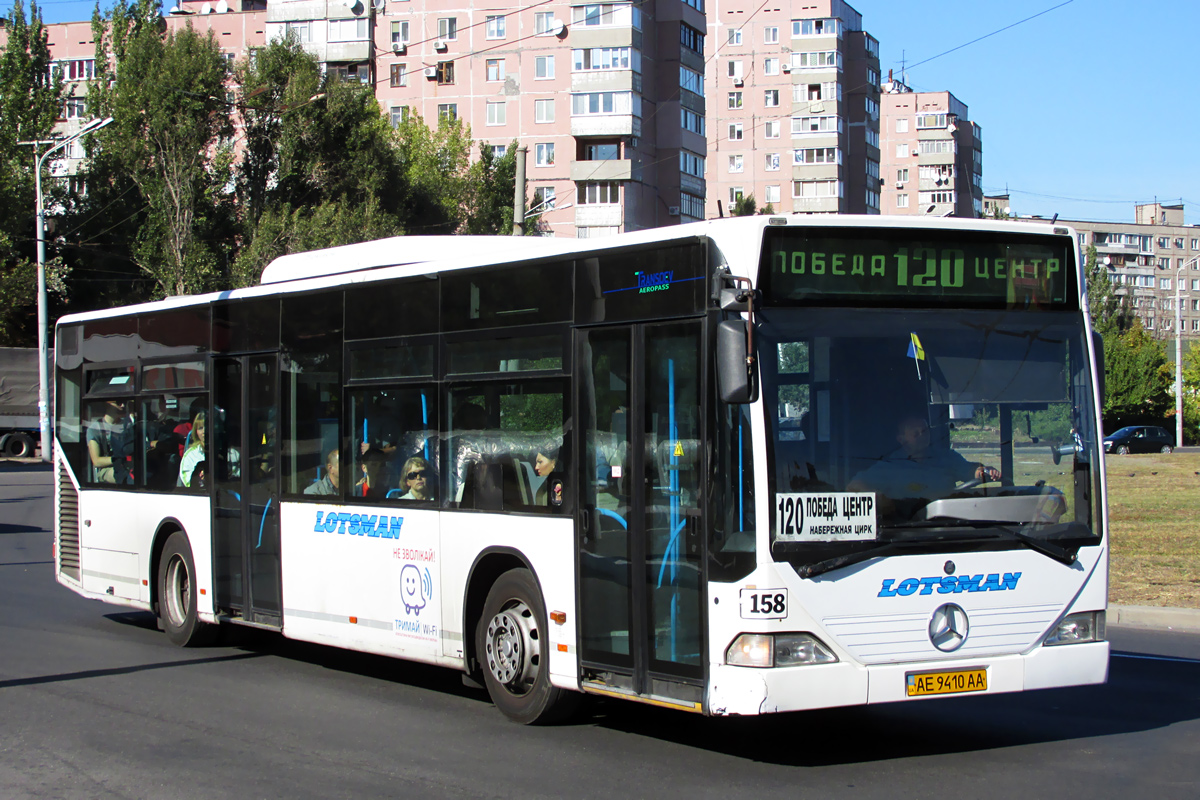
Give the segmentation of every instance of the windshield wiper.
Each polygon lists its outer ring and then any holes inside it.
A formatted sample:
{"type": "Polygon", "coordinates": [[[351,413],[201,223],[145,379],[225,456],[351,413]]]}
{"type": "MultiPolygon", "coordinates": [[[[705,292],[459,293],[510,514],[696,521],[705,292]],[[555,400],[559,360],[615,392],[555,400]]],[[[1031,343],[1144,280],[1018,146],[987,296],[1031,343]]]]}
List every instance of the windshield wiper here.
{"type": "MultiPolygon", "coordinates": [[[[994,533],[1019,542],[1039,553],[1068,566],[1073,565],[1078,558],[1078,548],[1063,547],[1029,535],[1002,522],[941,517],[936,519],[885,526],[883,530],[894,529],[936,529],[943,530],[948,527],[963,527],[994,533]]],[[[963,541],[949,533],[938,535],[915,538],[884,541],[877,547],[828,559],[809,565],[797,567],[797,573],[802,578],[811,578],[827,572],[877,557],[893,554],[909,547],[926,545],[940,540],[963,541]]]]}

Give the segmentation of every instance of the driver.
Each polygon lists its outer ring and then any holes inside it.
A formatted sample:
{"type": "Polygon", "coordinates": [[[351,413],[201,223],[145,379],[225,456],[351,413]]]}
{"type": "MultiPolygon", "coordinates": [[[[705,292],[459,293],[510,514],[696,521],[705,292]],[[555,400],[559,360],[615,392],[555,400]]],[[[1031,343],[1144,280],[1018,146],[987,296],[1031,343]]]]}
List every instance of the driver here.
{"type": "Polygon", "coordinates": [[[952,494],[958,482],[973,481],[998,481],[1001,476],[999,470],[980,463],[970,462],[954,450],[932,448],[929,424],[923,417],[911,416],[901,420],[897,430],[897,441],[901,446],[888,456],[855,476],[847,486],[847,491],[871,491],[895,499],[908,498],[937,499],[952,494]]]}

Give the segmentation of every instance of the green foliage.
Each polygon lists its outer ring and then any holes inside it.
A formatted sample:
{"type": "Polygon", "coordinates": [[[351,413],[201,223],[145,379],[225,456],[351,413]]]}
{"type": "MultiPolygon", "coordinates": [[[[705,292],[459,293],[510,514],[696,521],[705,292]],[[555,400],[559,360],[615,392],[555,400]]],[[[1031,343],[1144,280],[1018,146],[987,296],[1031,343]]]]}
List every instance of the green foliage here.
{"type": "MultiPolygon", "coordinates": [[[[7,42],[0,56],[0,346],[29,346],[36,343],[36,258],[34,162],[37,154],[47,148],[18,145],[19,141],[35,141],[49,138],[61,105],[62,89],[61,81],[49,78],[50,57],[47,32],[39,9],[33,5],[28,16],[21,0],[16,0],[7,18],[7,42]]],[[[58,198],[48,191],[48,202],[58,198]]]]}
{"type": "Polygon", "coordinates": [[[402,173],[405,179],[407,191],[403,201],[402,214],[407,232],[414,235],[450,234],[456,232],[463,223],[469,197],[469,159],[471,148],[470,130],[458,119],[441,119],[435,129],[429,128],[418,114],[408,114],[395,131],[402,173]]]}
{"type": "Polygon", "coordinates": [[[1184,432],[1184,439],[1186,443],[1193,444],[1200,440],[1200,347],[1193,346],[1184,354],[1182,369],[1184,432]]]}
{"type": "Polygon", "coordinates": [[[225,266],[220,231],[228,229],[228,205],[222,201],[224,185],[229,181],[228,158],[222,154],[233,131],[224,94],[227,74],[219,46],[211,32],[202,36],[189,27],[162,35],[157,2],[142,0],[130,8],[118,0],[97,43],[97,63],[106,60],[111,49],[117,66],[109,81],[93,81],[90,98],[94,112],[114,117],[113,123],[93,136],[107,169],[133,182],[147,213],[129,250],[139,269],[154,281],[161,295],[193,293],[220,286],[225,266]]]}
{"type": "Polygon", "coordinates": [[[1173,365],[1168,363],[1163,343],[1150,335],[1136,320],[1133,326],[1124,334],[1105,336],[1105,396],[1103,410],[1106,431],[1130,424],[1161,424],[1173,405],[1171,390],[1173,379],[1173,365]]]}
{"type": "MultiPolygon", "coordinates": [[[[494,157],[490,146],[483,142],[479,143],[479,160],[470,166],[468,184],[470,197],[465,210],[465,219],[460,232],[467,234],[481,234],[504,235],[512,233],[513,217],[513,201],[515,188],[517,143],[514,139],[501,158],[494,157]]],[[[536,232],[536,215],[525,221],[525,233],[536,232]]]]}
{"type": "Polygon", "coordinates": [[[1094,245],[1089,245],[1085,257],[1085,275],[1090,313],[1094,328],[1106,338],[1113,334],[1122,334],[1133,328],[1137,320],[1129,295],[1117,291],[1109,276],[1107,267],[1099,263],[1094,245]]]}
{"type": "Polygon", "coordinates": [[[753,194],[739,196],[730,212],[732,216],[751,216],[755,215],[757,208],[757,204],[753,194]]]}

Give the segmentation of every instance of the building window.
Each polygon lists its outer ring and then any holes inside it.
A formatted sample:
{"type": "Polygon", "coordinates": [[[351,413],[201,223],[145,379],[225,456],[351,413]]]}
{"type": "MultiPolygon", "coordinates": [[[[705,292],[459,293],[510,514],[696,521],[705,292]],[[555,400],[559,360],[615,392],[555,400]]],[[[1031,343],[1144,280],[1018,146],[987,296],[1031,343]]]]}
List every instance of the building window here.
{"type": "Polygon", "coordinates": [[[792,67],[800,69],[835,69],[840,71],[842,67],[841,53],[837,51],[821,51],[817,52],[801,52],[792,54],[792,67]]]}
{"type": "Polygon", "coordinates": [[[765,201],[772,204],[780,202],[780,186],[776,185],[768,185],[765,189],[765,201]]]}
{"type": "Polygon", "coordinates": [[[702,198],[683,192],[680,194],[680,207],[681,216],[699,220],[704,218],[704,203],[702,198]]]}
{"type": "Polygon", "coordinates": [[[773,76],[780,74],[780,59],[776,57],[772,57],[764,59],[764,75],[773,76]]]}
{"type": "Polygon", "coordinates": [[[771,139],[775,139],[780,138],[781,124],[779,120],[768,120],[764,122],[764,138],[771,139]]]}
{"type": "Polygon", "coordinates": [[[1168,248],[1170,243],[1169,237],[1163,236],[1158,238],[1157,243],[1159,248],[1168,248]]]}
{"type": "Polygon", "coordinates": [[[67,98],[64,105],[64,117],[67,119],[74,119],[83,117],[86,112],[86,100],[83,98],[67,98]]]}
{"type": "Polygon", "coordinates": [[[555,206],[556,194],[554,186],[539,186],[534,188],[533,199],[533,205],[531,210],[540,213],[554,209],[555,206]]]}
{"type": "Polygon", "coordinates": [[[792,36],[839,35],[839,20],[835,18],[825,18],[821,19],[792,20],[792,36]]]}
{"type": "Polygon", "coordinates": [[[555,77],[554,58],[553,54],[548,56],[541,56],[535,57],[535,78],[540,79],[551,79],[555,77]]]}
{"type": "Polygon", "coordinates": [[[1172,278],[1161,278],[1159,288],[1164,289],[1172,289],[1172,278]]]}
{"type": "Polygon", "coordinates": [[[1183,237],[1178,237],[1174,239],[1174,247],[1177,249],[1184,249],[1184,241],[1185,241],[1183,237]]]}
{"type": "Polygon", "coordinates": [[[506,125],[506,102],[486,102],[486,124],[490,126],[506,125]]]}
{"type": "Polygon", "coordinates": [[[438,18],[438,39],[449,41],[457,40],[457,20],[455,16],[448,18],[438,18]]]}
{"type": "Polygon", "coordinates": [[[486,16],[486,39],[503,39],[506,35],[506,16],[498,15],[496,16],[486,16]]]}
{"type": "Polygon", "coordinates": [[[898,183],[906,183],[909,179],[909,172],[908,168],[902,168],[897,170],[897,175],[896,179],[898,183]]]}
{"type": "MultiPolygon", "coordinates": [[[[640,70],[640,63],[637,59],[637,52],[630,47],[605,47],[599,48],[573,49],[572,53],[573,71],[630,69],[631,67],[640,70]]],[[[697,90],[690,85],[682,83],[687,79],[681,74],[681,85],[690,90],[702,93],[702,89],[697,90]]]]}
{"type": "Polygon", "coordinates": [[[764,44],[777,44],[779,41],[779,28],[776,26],[768,26],[764,28],[764,44]]]}
{"type": "Polygon", "coordinates": [[[490,149],[493,159],[500,159],[504,157],[507,151],[507,145],[490,145],[490,149]]]}
{"type": "Polygon", "coordinates": [[[681,128],[703,136],[706,130],[705,119],[702,115],[681,107],[681,128]]]}
{"type": "Polygon", "coordinates": [[[830,147],[828,148],[804,148],[794,150],[794,164],[799,165],[824,164],[841,164],[840,148],[830,147]]]}
{"type": "Polygon", "coordinates": [[[728,171],[731,173],[739,173],[743,172],[744,166],[744,156],[740,154],[735,155],[730,155],[728,158],[728,171]]]}
{"type": "Polygon", "coordinates": [[[335,77],[348,82],[355,82],[366,84],[370,83],[370,70],[368,64],[329,64],[327,67],[327,75],[330,77],[335,77]]]}
{"type": "Polygon", "coordinates": [[[685,67],[680,67],[680,87],[703,97],[704,90],[703,83],[703,76],[699,73],[685,67]]]}
{"type": "Polygon", "coordinates": [[[779,107],[779,89],[768,89],[764,91],[764,102],[767,107],[779,107]]]}
{"type": "Polygon", "coordinates": [[[680,27],[681,45],[699,54],[703,54],[704,40],[704,34],[688,25],[682,22],[680,27]]]}
{"type": "Polygon", "coordinates": [[[535,114],[535,123],[551,123],[555,121],[554,103],[553,99],[545,99],[543,100],[535,100],[534,104],[535,114]]]}
{"type": "Polygon", "coordinates": [[[734,206],[737,202],[743,198],[744,194],[744,188],[739,186],[737,187],[730,187],[729,192],[729,203],[730,207],[734,206]]]}
{"type": "Polygon", "coordinates": [[[919,201],[923,206],[927,204],[955,204],[955,193],[951,191],[937,191],[933,192],[919,192],[919,201]]]}
{"type": "Polygon", "coordinates": [[[792,119],[792,134],[800,134],[818,132],[841,132],[841,119],[835,115],[796,117],[792,119]]]}
{"type": "Polygon", "coordinates": [[[727,62],[727,76],[734,79],[739,79],[743,78],[743,62],[739,60],[732,60],[727,62]]]}
{"type": "Polygon", "coordinates": [[[403,44],[409,41],[409,21],[393,21],[391,24],[391,44],[403,44]]]}
{"type": "Polygon", "coordinates": [[[898,208],[909,208],[909,193],[899,193],[896,198],[896,204],[898,208]]]}
{"type": "Polygon", "coordinates": [[[767,153],[765,156],[765,167],[766,171],[776,171],[780,169],[780,158],[778,153],[767,153]]]}
{"type": "Polygon", "coordinates": [[[907,133],[909,130],[909,119],[906,117],[902,117],[895,119],[895,133],[907,133]]]}
{"type": "Polygon", "coordinates": [[[535,146],[535,166],[542,167],[546,167],[554,165],[555,160],[554,151],[554,143],[537,143],[535,146]]]}
{"type": "Polygon", "coordinates": [[[581,25],[586,27],[599,26],[603,27],[630,24],[632,16],[632,6],[628,3],[607,3],[605,4],[594,4],[572,7],[572,20],[575,25],[581,25]]]}
{"type": "Polygon", "coordinates": [[[606,92],[572,93],[572,116],[580,116],[616,114],[640,114],[640,108],[636,108],[636,100],[632,92],[625,91],[621,92],[606,92]]]}
{"type": "Polygon", "coordinates": [[[443,61],[437,63],[436,72],[437,83],[440,85],[447,85],[454,84],[454,61],[443,61]]]}
{"type": "Polygon", "coordinates": [[[52,78],[60,77],[65,81],[75,81],[90,80],[95,77],[95,59],[74,59],[53,62],[49,71],[52,78]]]}
{"type": "Polygon", "coordinates": [[[402,63],[395,63],[390,65],[389,69],[390,87],[395,88],[407,86],[406,64],[402,63]]]}
{"type": "Polygon", "coordinates": [[[697,177],[703,177],[705,169],[705,158],[686,150],[680,150],[680,168],[683,173],[697,177]]]}
{"type": "Polygon", "coordinates": [[[391,106],[389,110],[390,112],[390,123],[393,128],[397,128],[407,119],[409,110],[408,106],[391,106]]]}
{"type": "Polygon", "coordinates": [[[950,154],[956,152],[955,147],[955,142],[951,140],[923,140],[919,142],[919,153],[923,155],[934,154],[950,154]]]}
{"type": "Polygon", "coordinates": [[[827,180],[803,181],[793,181],[793,198],[841,197],[841,181],[827,180]]]}
{"type": "Polygon", "coordinates": [[[899,159],[908,157],[909,150],[908,149],[908,145],[904,143],[900,143],[895,146],[895,157],[899,159]]]}
{"type": "Polygon", "coordinates": [[[728,92],[728,109],[739,109],[743,107],[743,96],[741,91],[728,92]]]}
{"type": "Polygon", "coordinates": [[[368,18],[339,19],[329,20],[329,42],[365,41],[368,37],[368,18]]]}
{"type": "Polygon", "coordinates": [[[490,82],[503,81],[505,77],[505,64],[503,59],[486,59],[486,80],[490,82]]]}
{"type": "Polygon", "coordinates": [[[438,115],[439,121],[453,121],[458,119],[457,108],[457,103],[438,104],[438,115]]]}
{"type": "Polygon", "coordinates": [[[554,32],[554,12],[535,12],[535,35],[552,35],[554,32]]]}
{"type": "Polygon", "coordinates": [[[620,202],[619,194],[620,184],[616,182],[586,182],[577,184],[577,205],[615,204],[620,202]]]}
{"type": "Polygon", "coordinates": [[[728,139],[732,141],[739,141],[743,139],[743,123],[730,123],[728,127],[728,139]]]}
{"type": "Polygon", "coordinates": [[[943,113],[929,113],[925,114],[918,114],[916,118],[916,124],[917,130],[938,128],[936,129],[942,129],[947,127],[947,114],[943,113]]]}
{"type": "Polygon", "coordinates": [[[285,36],[301,43],[307,43],[312,41],[311,34],[311,23],[307,21],[301,22],[285,22],[285,36]]]}
{"type": "Polygon", "coordinates": [[[730,28],[728,32],[728,45],[742,45],[742,30],[739,28],[730,28]]]}

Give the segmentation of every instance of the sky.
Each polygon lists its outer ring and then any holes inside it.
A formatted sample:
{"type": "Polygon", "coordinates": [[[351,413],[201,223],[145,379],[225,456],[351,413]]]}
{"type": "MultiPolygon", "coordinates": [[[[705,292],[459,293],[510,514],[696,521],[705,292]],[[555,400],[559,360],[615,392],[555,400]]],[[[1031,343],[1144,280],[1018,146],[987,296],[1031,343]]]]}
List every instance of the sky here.
{"type": "MultiPolygon", "coordinates": [[[[968,106],[970,118],[983,128],[983,183],[985,194],[1009,193],[1011,213],[1075,220],[1133,222],[1135,202],[1185,203],[1185,223],[1200,225],[1200,96],[1190,79],[1199,77],[1194,67],[1200,46],[1200,0],[1002,0],[849,0],[863,16],[863,28],[880,42],[881,73],[891,70],[915,91],[949,91],[968,106]]],[[[40,5],[47,23],[89,19],[94,0],[44,0],[40,5]]]]}

